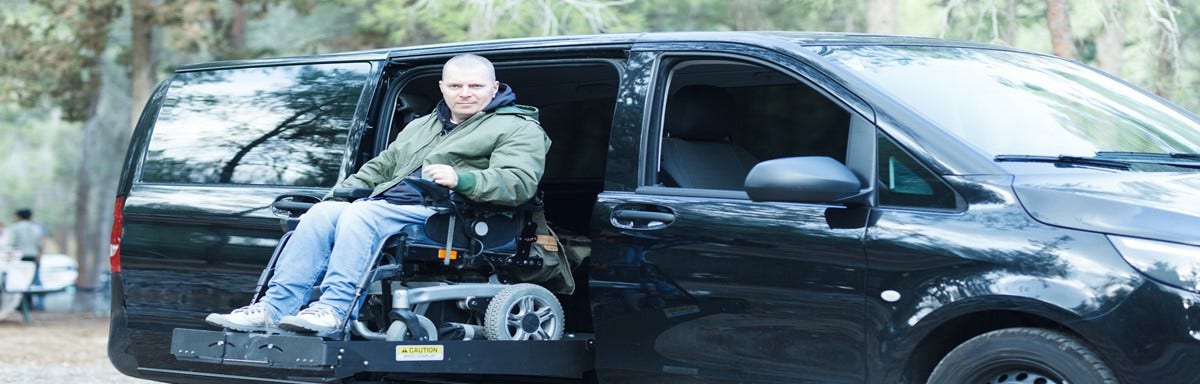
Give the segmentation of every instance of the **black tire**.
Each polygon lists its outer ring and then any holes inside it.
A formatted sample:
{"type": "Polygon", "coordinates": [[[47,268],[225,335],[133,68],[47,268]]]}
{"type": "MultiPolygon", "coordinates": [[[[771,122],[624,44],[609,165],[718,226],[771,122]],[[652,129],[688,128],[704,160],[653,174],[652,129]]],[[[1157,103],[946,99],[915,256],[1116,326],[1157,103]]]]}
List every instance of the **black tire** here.
{"type": "Polygon", "coordinates": [[[1063,333],[1039,328],[1011,328],[989,332],[973,338],[956,347],[940,361],[930,376],[927,384],[1080,384],[1084,383],[1115,384],[1119,383],[1110,369],[1098,355],[1077,339],[1063,333]]]}
{"type": "MultiPolygon", "coordinates": [[[[386,341],[408,341],[415,340],[412,333],[404,321],[396,320],[391,323],[386,332],[386,341]]],[[[439,335],[437,329],[431,320],[424,316],[420,315],[416,315],[418,322],[427,335],[429,341],[437,341],[439,335]]]]}
{"type": "Polygon", "coordinates": [[[487,340],[559,340],[563,336],[564,318],[562,307],[557,298],[545,288],[534,284],[523,283],[509,286],[500,291],[491,301],[486,310],[484,329],[487,340]]]}

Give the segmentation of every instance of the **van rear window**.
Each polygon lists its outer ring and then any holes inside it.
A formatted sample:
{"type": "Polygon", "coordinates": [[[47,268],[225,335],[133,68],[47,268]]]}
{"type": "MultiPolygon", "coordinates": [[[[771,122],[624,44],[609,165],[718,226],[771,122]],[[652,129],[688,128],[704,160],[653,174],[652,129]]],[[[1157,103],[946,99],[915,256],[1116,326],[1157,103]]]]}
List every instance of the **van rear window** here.
{"type": "Polygon", "coordinates": [[[171,183],[283,185],[292,186],[331,186],[336,182],[355,109],[370,70],[369,63],[340,63],[336,64],[284,66],[179,73],[172,79],[152,133],[140,178],[144,182],[171,183]]]}

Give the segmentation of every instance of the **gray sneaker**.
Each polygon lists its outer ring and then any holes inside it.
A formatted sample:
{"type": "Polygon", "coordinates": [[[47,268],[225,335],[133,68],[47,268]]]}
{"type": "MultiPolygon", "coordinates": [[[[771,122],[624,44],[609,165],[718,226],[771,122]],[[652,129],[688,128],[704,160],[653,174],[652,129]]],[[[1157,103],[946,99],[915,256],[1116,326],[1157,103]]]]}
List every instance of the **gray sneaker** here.
{"type": "Polygon", "coordinates": [[[279,327],[283,329],[297,332],[325,334],[332,333],[339,330],[341,323],[341,319],[333,310],[321,305],[311,306],[300,311],[297,315],[284,317],[280,320],[279,327]]]}
{"type": "Polygon", "coordinates": [[[261,303],[256,303],[243,307],[234,310],[228,314],[222,314],[214,313],[207,316],[205,320],[209,324],[220,327],[238,331],[249,332],[268,331],[272,324],[265,304],[261,303]]]}

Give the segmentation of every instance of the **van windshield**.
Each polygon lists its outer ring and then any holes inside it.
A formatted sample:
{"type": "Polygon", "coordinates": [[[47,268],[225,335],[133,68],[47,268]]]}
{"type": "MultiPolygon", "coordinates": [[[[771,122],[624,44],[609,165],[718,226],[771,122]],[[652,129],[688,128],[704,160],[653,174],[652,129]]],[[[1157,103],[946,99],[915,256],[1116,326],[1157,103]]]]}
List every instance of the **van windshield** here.
{"type": "Polygon", "coordinates": [[[1183,154],[1200,153],[1200,126],[1192,115],[1088,67],[1056,58],[1033,54],[977,48],[915,46],[839,46],[818,48],[820,54],[854,71],[897,100],[991,157],[1012,155],[1092,157],[1106,153],[1183,154]]]}

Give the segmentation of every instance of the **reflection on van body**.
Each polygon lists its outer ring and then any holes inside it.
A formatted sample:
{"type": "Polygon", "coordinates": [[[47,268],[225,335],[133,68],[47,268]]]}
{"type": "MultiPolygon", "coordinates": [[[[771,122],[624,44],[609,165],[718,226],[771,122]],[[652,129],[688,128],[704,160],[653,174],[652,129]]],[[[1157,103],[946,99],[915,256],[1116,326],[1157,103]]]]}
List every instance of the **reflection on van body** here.
{"type": "MultiPolygon", "coordinates": [[[[559,37],[388,49],[332,55],[184,66],[158,88],[136,130],[118,190],[109,357],[127,375],[174,382],[276,381],[385,382],[414,379],[442,382],[737,383],[983,383],[1018,379],[1042,383],[1193,383],[1200,372],[1200,124],[1197,116],[1092,68],[1045,55],[988,45],[919,38],[810,33],[712,32],[559,37]],[[288,207],[317,201],[340,179],[383,150],[408,121],[433,111],[441,65],[452,55],[468,52],[486,55],[522,103],[540,108],[542,125],[553,142],[541,187],[546,217],[566,248],[583,260],[572,270],[578,286],[572,295],[558,295],[572,340],[519,345],[523,353],[494,353],[500,345],[487,340],[421,342],[446,348],[444,360],[396,364],[395,343],[352,333],[340,340],[296,337],[312,354],[338,356],[329,366],[239,365],[248,353],[230,345],[208,361],[170,351],[177,329],[201,335],[226,335],[201,323],[204,315],[246,305],[286,226],[304,211],[288,207]],[[525,375],[497,370],[479,355],[528,358],[525,375]],[[547,352],[564,344],[578,347],[569,359],[547,352]],[[467,345],[471,358],[454,353],[467,345]]],[[[387,310],[362,314],[387,325],[387,310]]],[[[282,335],[229,335],[263,341],[282,335]]]]}

